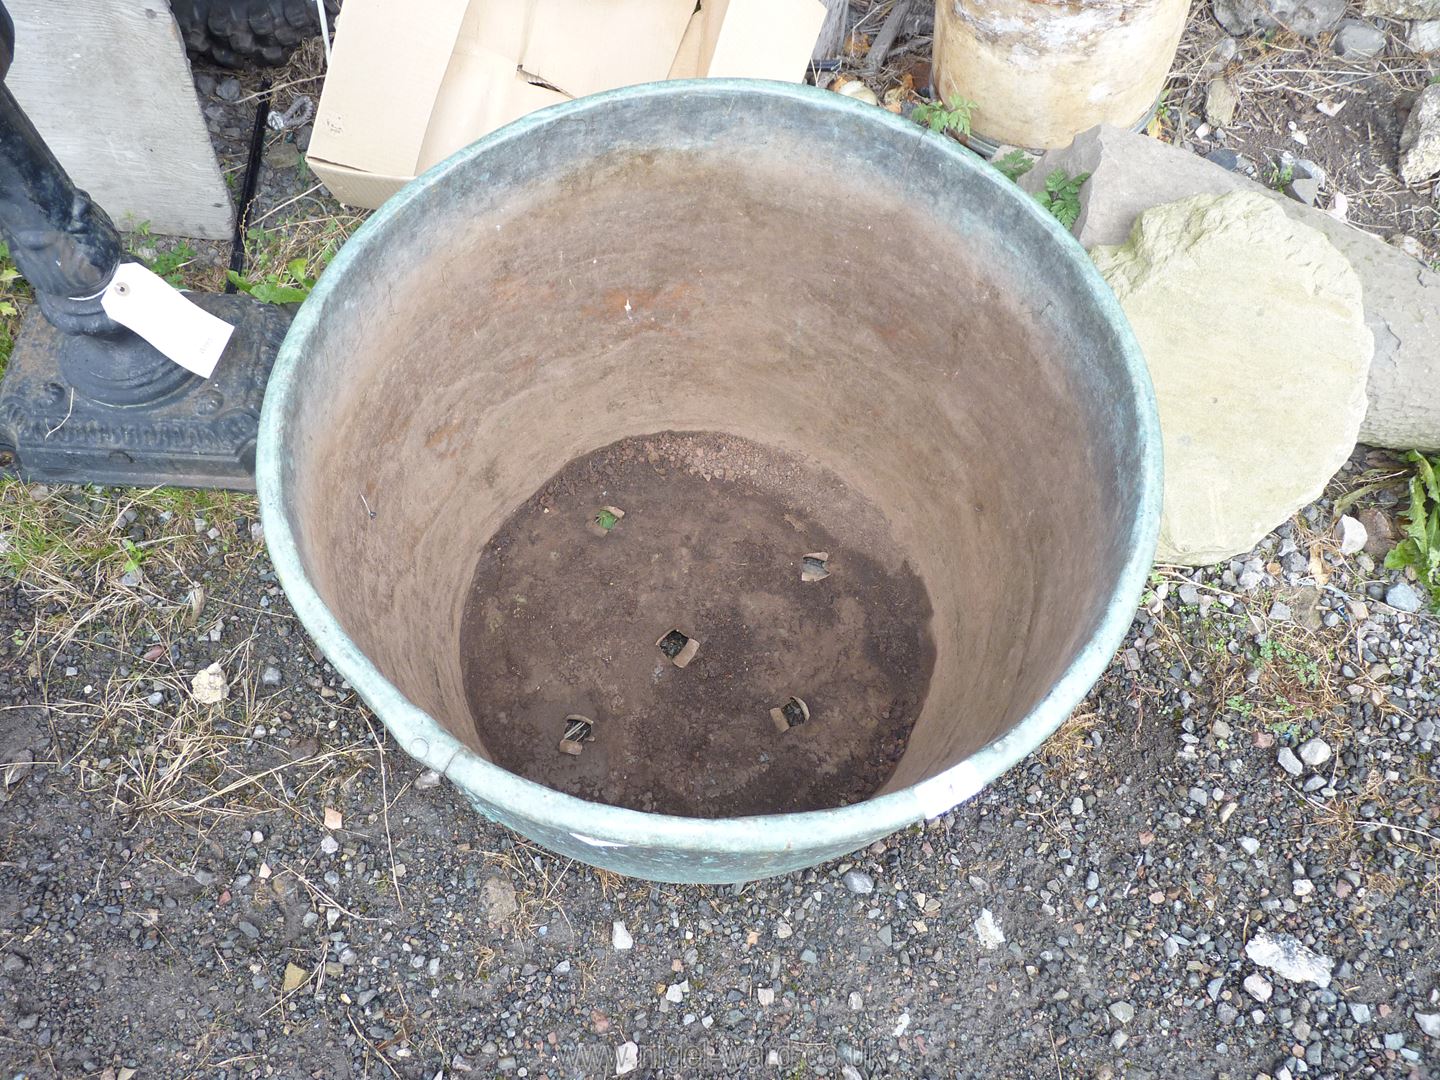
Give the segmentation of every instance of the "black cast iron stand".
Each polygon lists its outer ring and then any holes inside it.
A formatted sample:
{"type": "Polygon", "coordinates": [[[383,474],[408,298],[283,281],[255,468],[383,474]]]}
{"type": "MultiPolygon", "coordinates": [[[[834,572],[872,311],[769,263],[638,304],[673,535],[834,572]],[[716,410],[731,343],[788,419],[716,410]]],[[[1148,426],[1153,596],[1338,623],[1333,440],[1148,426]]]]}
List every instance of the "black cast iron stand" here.
{"type": "MultiPolygon", "coordinates": [[[[291,317],[287,311],[240,296],[190,294],[189,300],[236,327],[211,379],[205,380],[183,369],[105,314],[99,299],[124,257],[118,232],[108,215],[75,187],[5,85],[0,81],[0,228],[17,268],[33,288],[37,303],[27,312],[0,389],[0,468],[35,480],[137,485],[171,484],[251,490],[259,413],[270,368],[291,317]]],[[[8,73],[14,53],[14,24],[0,3],[0,80],[8,73]]]]}

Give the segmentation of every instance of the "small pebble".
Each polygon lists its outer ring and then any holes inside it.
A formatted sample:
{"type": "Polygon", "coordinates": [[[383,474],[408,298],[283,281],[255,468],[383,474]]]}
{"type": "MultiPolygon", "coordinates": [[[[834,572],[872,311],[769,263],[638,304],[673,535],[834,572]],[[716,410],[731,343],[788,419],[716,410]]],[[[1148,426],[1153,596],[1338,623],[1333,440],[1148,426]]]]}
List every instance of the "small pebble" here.
{"type": "Polygon", "coordinates": [[[843,885],[852,893],[858,895],[868,895],[874,892],[875,884],[871,875],[858,869],[850,869],[842,877],[843,885]]]}
{"type": "Polygon", "coordinates": [[[1332,757],[1332,750],[1328,743],[1323,739],[1316,737],[1308,740],[1299,747],[1298,756],[1304,764],[1313,768],[1322,765],[1332,757]]]}
{"type": "Polygon", "coordinates": [[[1389,587],[1384,596],[1386,604],[1401,611],[1409,613],[1419,613],[1424,605],[1424,599],[1418,589],[1413,585],[1407,582],[1401,582],[1389,587]]]}
{"type": "Polygon", "coordinates": [[[1273,992],[1273,985],[1263,976],[1257,973],[1253,973],[1244,979],[1243,986],[1247,993],[1257,1001],[1263,1003],[1269,1001],[1273,992]]]}
{"type": "Polygon", "coordinates": [[[1356,518],[1346,515],[1341,517],[1335,525],[1334,534],[1339,543],[1341,555],[1348,557],[1361,551],[1365,546],[1368,536],[1365,526],[1356,518]]]}

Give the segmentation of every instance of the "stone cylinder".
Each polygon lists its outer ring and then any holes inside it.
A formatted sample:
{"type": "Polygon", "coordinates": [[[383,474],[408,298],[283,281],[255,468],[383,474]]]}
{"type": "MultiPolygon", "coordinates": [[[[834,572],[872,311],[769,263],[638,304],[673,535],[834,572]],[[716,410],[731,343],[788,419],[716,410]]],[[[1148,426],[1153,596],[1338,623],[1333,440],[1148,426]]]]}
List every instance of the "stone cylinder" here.
{"type": "Polygon", "coordinates": [[[1142,124],[1157,100],[1174,57],[1188,12],[1188,0],[1075,0],[1062,4],[1033,0],[939,0],[934,50],[937,93],[948,102],[960,97],[973,102],[972,130],[984,140],[1038,149],[1067,146],[1076,134],[1103,123],[1126,127],[1142,124]]]}

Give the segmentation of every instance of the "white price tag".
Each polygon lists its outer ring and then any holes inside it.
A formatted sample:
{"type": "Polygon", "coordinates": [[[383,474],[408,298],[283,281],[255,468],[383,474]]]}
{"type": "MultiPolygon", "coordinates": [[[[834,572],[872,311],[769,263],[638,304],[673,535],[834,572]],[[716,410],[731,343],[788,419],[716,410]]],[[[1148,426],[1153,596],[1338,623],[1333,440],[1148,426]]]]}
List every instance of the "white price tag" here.
{"type": "Polygon", "coordinates": [[[120,264],[101,298],[102,307],[110,318],[133,331],[174,362],[205,379],[210,377],[233,332],[233,326],[195,305],[163,279],[139,263],[126,262],[120,264]]]}

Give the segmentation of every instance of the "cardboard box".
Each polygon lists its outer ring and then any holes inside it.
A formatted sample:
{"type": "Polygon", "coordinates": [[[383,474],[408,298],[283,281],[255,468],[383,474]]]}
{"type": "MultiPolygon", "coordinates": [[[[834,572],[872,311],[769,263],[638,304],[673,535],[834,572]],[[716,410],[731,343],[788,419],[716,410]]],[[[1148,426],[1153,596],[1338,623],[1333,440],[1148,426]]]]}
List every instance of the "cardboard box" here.
{"type": "Polygon", "coordinates": [[[826,9],[821,0],[516,0],[346,0],[306,160],[338,200],[349,205],[375,208],[411,179],[479,137],[538,108],[606,89],[669,78],[736,77],[797,81],[803,77],[826,9]]]}

